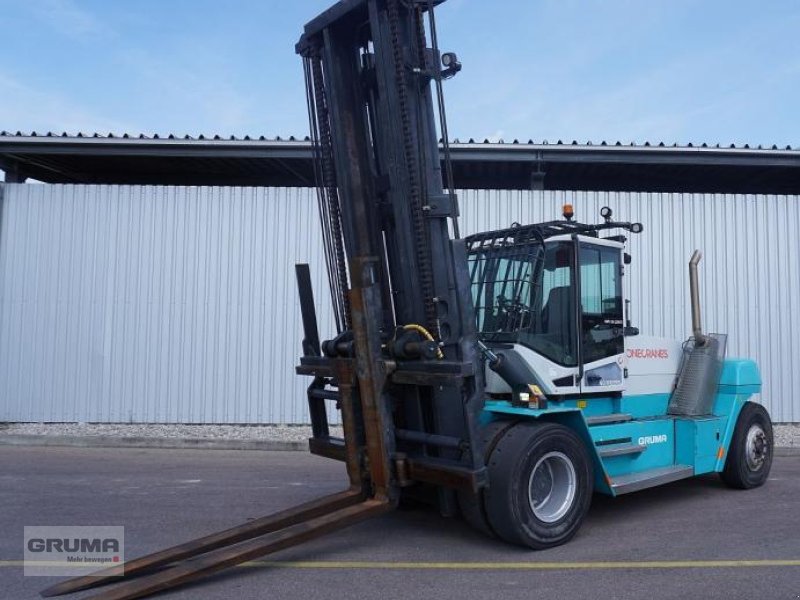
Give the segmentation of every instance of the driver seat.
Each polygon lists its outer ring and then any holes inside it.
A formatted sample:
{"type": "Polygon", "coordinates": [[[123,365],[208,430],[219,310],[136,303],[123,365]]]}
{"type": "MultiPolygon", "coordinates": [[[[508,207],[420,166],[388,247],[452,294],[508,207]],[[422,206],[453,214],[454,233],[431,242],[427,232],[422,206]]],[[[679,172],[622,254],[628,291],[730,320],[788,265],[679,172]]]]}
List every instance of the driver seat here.
{"type": "Polygon", "coordinates": [[[542,310],[542,319],[543,331],[554,342],[559,344],[567,353],[571,353],[575,327],[575,312],[574,291],[570,285],[551,288],[546,303],[542,310]]]}

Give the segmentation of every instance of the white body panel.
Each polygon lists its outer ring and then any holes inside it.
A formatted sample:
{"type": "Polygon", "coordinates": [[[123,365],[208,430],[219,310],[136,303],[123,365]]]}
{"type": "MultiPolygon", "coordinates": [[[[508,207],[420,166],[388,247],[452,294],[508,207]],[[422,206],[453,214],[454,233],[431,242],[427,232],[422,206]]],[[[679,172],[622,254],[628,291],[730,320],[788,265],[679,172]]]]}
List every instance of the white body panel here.
{"type": "Polygon", "coordinates": [[[664,393],[671,393],[680,364],[682,355],[682,342],[677,340],[650,336],[637,335],[626,338],[625,343],[626,350],[625,359],[628,370],[624,395],[634,395],[664,393]]]}
{"type": "MultiPolygon", "coordinates": [[[[513,348],[532,368],[539,378],[546,395],[622,391],[624,395],[633,395],[671,393],[680,364],[682,353],[682,341],[651,336],[638,335],[625,338],[625,354],[586,364],[584,370],[584,379],[596,368],[608,365],[618,365],[621,370],[628,368],[628,378],[620,380],[611,379],[598,385],[588,386],[584,380],[583,390],[576,386],[558,387],[553,384],[553,380],[572,375],[577,375],[578,367],[563,367],[547,359],[530,349],[519,344],[514,344],[513,348]]],[[[510,387],[496,373],[486,368],[487,392],[494,394],[506,394],[511,392],[510,387]]]]}
{"type": "MultiPolygon", "coordinates": [[[[531,367],[538,377],[546,395],[576,394],[581,392],[581,388],[577,386],[556,386],[552,381],[565,377],[578,375],[578,367],[565,367],[551,361],[525,346],[514,343],[513,348],[531,367]]],[[[621,375],[625,366],[625,355],[618,355],[587,364],[584,369],[584,380],[583,393],[589,393],[622,391],[625,387],[625,381],[621,375]],[[594,385],[586,386],[586,378],[595,370],[603,367],[614,367],[618,374],[604,380],[594,385]]],[[[511,388],[493,371],[486,367],[487,392],[491,394],[507,394],[511,392],[511,388]]]]}
{"type": "MultiPolygon", "coordinates": [[[[566,367],[556,364],[530,349],[520,344],[514,344],[513,348],[531,367],[539,378],[545,395],[577,393],[580,391],[579,386],[557,387],[551,382],[559,378],[577,374],[577,367],[566,367]]],[[[507,394],[511,392],[511,388],[495,372],[486,367],[487,392],[491,394],[507,394]]]]}

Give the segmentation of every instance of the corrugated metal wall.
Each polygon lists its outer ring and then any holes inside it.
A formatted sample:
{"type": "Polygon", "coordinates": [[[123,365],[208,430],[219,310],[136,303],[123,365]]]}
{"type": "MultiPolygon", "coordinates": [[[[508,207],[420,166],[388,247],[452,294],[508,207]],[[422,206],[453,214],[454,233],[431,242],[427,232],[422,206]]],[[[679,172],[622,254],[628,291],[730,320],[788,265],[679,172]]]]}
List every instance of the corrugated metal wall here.
{"type": "MultiPolygon", "coordinates": [[[[308,381],[293,374],[301,336],[293,269],[294,262],[311,262],[323,333],[332,331],[313,192],[291,189],[5,185],[0,225],[0,421],[49,421],[299,423],[308,421],[304,390],[308,381]]],[[[800,400],[792,393],[800,382],[792,358],[800,355],[800,341],[793,333],[800,324],[800,241],[800,200],[796,197],[461,191],[462,231],[469,232],[556,218],[565,199],[574,204],[579,220],[596,221],[600,205],[611,205],[617,219],[643,221],[646,232],[631,239],[630,250],[634,257],[627,280],[633,320],[645,333],[684,338],[689,329],[686,263],[693,247],[705,251],[700,275],[707,330],[729,332],[729,353],[758,359],[766,382],[763,399],[776,421],[800,421],[800,400]]]]}
{"type": "MultiPolygon", "coordinates": [[[[317,233],[316,205],[309,190],[288,189],[9,185],[5,189],[0,256],[0,420],[17,421],[208,422],[289,423],[306,421],[304,388],[309,382],[294,375],[300,335],[293,264],[322,256],[317,233]]],[[[315,286],[322,300],[327,287],[321,279],[324,269],[317,267],[315,286]]],[[[326,313],[322,313],[321,328],[331,329],[326,313]]]]}

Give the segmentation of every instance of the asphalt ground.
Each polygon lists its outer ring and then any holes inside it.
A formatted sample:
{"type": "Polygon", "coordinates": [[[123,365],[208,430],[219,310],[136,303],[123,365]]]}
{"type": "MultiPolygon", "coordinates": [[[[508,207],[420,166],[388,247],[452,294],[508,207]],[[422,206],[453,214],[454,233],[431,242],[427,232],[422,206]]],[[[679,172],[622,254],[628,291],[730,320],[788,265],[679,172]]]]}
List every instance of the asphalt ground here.
{"type": "MultiPolygon", "coordinates": [[[[256,562],[158,596],[172,599],[417,598],[456,599],[523,598],[632,598],[748,598],[797,600],[800,596],[800,456],[776,456],[769,482],[760,489],[742,492],[727,489],[715,476],[701,477],[614,499],[596,496],[585,524],[572,543],[540,553],[512,547],[474,532],[461,520],[445,519],[428,508],[403,509],[256,562]]],[[[128,559],[255,518],[345,488],[344,465],[297,452],[220,451],[42,447],[0,447],[0,598],[33,598],[58,578],[22,576],[23,525],[125,525],[125,552],[128,559]]]]}

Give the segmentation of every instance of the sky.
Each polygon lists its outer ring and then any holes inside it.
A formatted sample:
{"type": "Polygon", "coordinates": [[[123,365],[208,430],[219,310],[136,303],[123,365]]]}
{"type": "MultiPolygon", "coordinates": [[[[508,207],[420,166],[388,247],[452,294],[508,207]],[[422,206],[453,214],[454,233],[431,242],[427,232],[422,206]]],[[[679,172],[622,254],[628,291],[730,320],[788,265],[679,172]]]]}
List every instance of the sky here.
{"type": "MultiPolygon", "coordinates": [[[[464,69],[444,86],[450,137],[463,140],[606,141],[800,146],[800,2],[793,0],[450,0],[437,9],[440,48],[457,52],[464,69]]],[[[332,3],[327,0],[0,0],[0,28],[5,49],[0,60],[0,130],[121,133],[303,137],[308,130],[301,64],[293,49],[304,23],[332,3]]]]}

